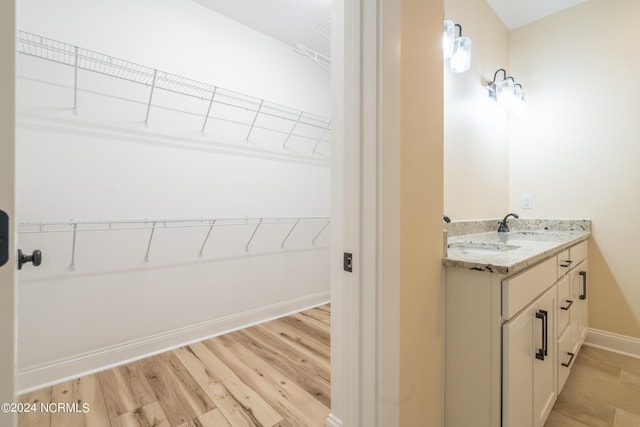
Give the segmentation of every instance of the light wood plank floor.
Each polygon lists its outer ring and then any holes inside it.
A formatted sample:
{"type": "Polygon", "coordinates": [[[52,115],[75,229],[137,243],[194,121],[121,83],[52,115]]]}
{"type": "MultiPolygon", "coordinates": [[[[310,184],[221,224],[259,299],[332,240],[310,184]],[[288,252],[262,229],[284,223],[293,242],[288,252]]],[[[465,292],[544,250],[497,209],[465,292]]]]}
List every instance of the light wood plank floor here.
{"type": "Polygon", "coordinates": [[[131,426],[184,427],[251,426],[280,427],[324,426],[330,408],[330,305],[324,305],[286,317],[184,347],[142,360],[23,395],[19,402],[40,403],[78,403],[79,412],[40,412],[19,414],[19,427],[56,427],[93,426],[127,427],[131,426]],[[84,403],[89,405],[88,412],[81,412],[84,403]]]}
{"type": "Polygon", "coordinates": [[[583,346],[573,366],[567,381],[544,427],[640,427],[640,360],[588,346],[583,346]]]}

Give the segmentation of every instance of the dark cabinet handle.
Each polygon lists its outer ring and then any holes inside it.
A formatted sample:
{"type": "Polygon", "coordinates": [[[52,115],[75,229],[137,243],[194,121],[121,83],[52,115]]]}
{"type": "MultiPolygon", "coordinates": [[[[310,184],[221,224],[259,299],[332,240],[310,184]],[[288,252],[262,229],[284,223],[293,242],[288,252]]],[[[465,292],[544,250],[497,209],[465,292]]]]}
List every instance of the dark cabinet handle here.
{"type": "Polygon", "coordinates": [[[568,268],[573,262],[572,260],[564,260],[563,259],[562,264],[559,265],[564,268],[568,268]]]}
{"type": "Polygon", "coordinates": [[[580,270],[579,275],[582,276],[583,291],[581,295],[578,297],[582,300],[586,300],[587,298],[587,272],[585,271],[581,271],[580,270]]]}
{"type": "Polygon", "coordinates": [[[2,266],[8,262],[9,258],[9,235],[10,237],[9,228],[9,217],[7,213],[1,210],[0,211],[0,266],[2,266]]]}
{"type": "Polygon", "coordinates": [[[42,258],[42,254],[40,250],[35,250],[31,255],[27,255],[23,253],[21,249],[18,249],[18,270],[21,270],[24,264],[31,262],[37,267],[41,265],[42,258]]]}
{"type": "Polygon", "coordinates": [[[568,361],[569,362],[564,363],[564,362],[560,364],[564,367],[568,367],[570,366],[573,359],[575,355],[575,354],[571,352],[567,352],[567,353],[570,357],[568,361]]]}
{"type": "Polygon", "coordinates": [[[547,312],[543,310],[539,310],[535,315],[537,319],[541,319],[542,321],[541,326],[542,324],[542,336],[541,349],[537,350],[535,355],[536,359],[542,360],[544,361],[547,354],[547,312]]]}
{"type": "Polygon", "coordinates": [[[544,348],[544,355],[548,357],[548,312],[544,310],[540,310],[544,317],[544,328],[543,332],[544,348]]]}
{"type": "Polygon", "coordinates": [[[566,307],[560,307],[562,311],[563,310],[570,310],[568,309],[572,306],[573,302],[572,300],[566,300],[567,303],[566,307]]]}

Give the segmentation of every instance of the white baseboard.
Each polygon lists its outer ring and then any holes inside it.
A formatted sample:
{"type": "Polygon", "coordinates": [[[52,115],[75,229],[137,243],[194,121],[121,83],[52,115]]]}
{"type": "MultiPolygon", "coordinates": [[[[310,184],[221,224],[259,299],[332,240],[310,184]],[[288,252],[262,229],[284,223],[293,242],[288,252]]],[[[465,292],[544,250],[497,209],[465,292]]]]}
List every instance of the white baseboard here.
{"type": "Polygon", "coordinates": [[[114,345],[37,365],[25,367],[18,370],[16,380],[18,394],[24,393],[70,380],[144,358],[199,341],[265,322],[329,302],[329,290],[306,296],[212,320],[114,345]]]}
{"type": "Polygon", "coordinates": [[[595,329],[588,328],[584,344],[633,357],[640,358],[640,339],[595,329]]]}
{"type": "Polygon", "coordinates": [[[342,427],[343,425],[341,420],[336,417],[333,413],[330,413],[326,421],[326,427],[342,427]]]}

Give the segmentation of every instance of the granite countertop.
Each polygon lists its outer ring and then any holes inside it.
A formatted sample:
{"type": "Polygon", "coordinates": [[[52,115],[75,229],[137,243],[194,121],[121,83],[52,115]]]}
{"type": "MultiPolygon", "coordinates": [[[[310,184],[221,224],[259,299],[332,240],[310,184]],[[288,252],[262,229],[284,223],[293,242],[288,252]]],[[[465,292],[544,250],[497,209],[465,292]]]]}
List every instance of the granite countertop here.
{"type": "Polygon", "coordinates": [[[495,231],[486,231],[488,224],[493,227],[500,220],[485,220],[476,222],[478,226],[473,225],[473,221],[466,221],[460,226],[454,224],[451,228],[453,237],[448,237],[443,264],[450,267],[462,268],[499,274],[513,274],[556,254],[573,245],[587,239],[590,235],[590,221],[586,220],[509,220],[511,232],[499,233],[495,231]],[[475,233],[456,235],[455,230],[480,231],[475,233]]]}

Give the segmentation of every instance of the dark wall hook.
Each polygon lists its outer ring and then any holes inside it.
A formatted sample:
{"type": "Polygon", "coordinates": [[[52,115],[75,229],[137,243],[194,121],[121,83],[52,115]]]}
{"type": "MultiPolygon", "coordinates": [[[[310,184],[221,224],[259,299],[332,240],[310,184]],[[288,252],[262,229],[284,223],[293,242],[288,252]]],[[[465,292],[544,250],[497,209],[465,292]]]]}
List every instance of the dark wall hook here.
{"type": "Polygon", "coordinates": [[[21,270],[24,264],[31,262],[36,267],[41,265],[42,259],[42,254],[40,250],[34,250],[31,255],[24,254],[21,249],[18,249],[18,270],[21,270]]]}

